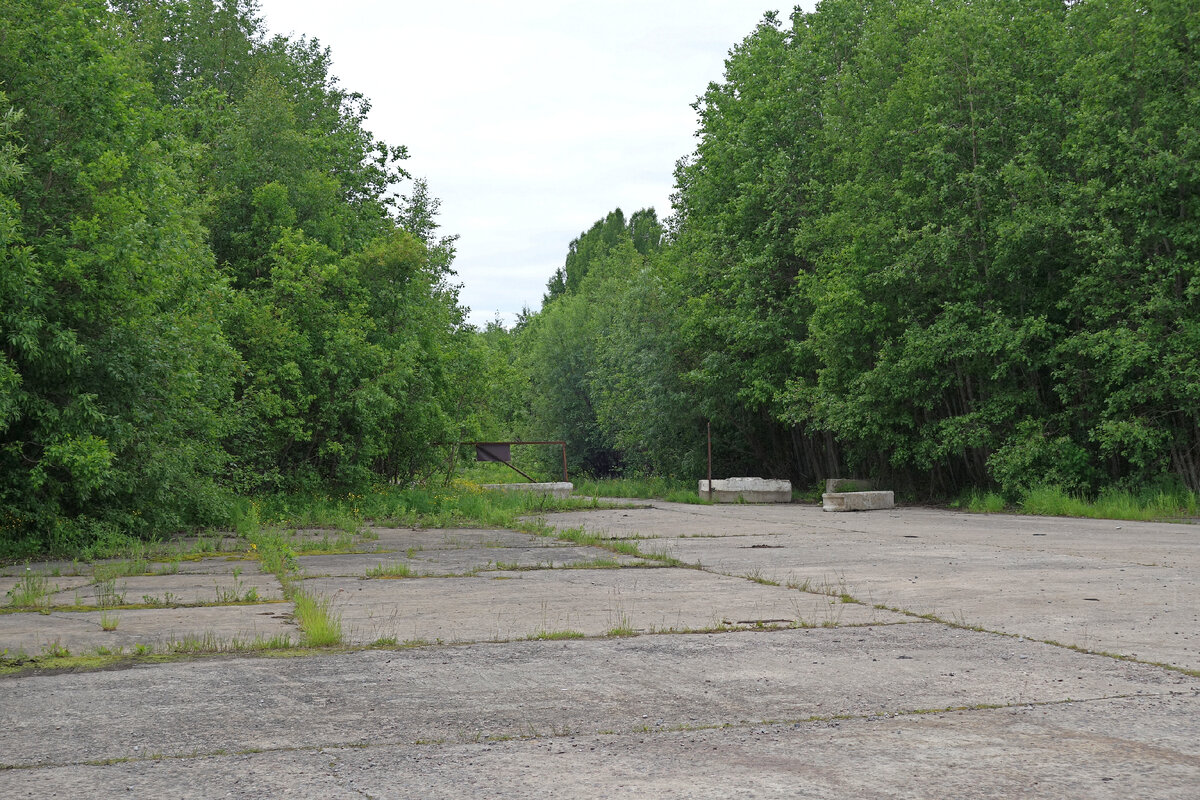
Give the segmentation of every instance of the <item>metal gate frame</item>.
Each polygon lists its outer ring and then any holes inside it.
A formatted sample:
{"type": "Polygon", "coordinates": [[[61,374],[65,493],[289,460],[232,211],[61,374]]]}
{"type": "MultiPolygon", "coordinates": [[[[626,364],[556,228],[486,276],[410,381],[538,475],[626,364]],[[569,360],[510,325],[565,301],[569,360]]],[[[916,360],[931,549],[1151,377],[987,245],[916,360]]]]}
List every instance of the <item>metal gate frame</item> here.
{"type": "MultiPolygon", "coordinates": [[[[479,452],[478,448],[493,445],[509,446],[516,445],[560,445],[562,450],[563,482],[569,481],[568,474],[566,448],[566,441],[556,440],[554,441],[492,441],[488,442],[468,441],[450,443],[444,442],[432,443],[436,446],[449,446],[456,449],[452,451],[452,457],[458,447],[466,445],[477,447],[477,461],[479,452]]],[[[520,474],[532,483],[536,482],[533,478],[509,462],[498,459],[483,459],[495,463],[502,463],[520,474]]]]}

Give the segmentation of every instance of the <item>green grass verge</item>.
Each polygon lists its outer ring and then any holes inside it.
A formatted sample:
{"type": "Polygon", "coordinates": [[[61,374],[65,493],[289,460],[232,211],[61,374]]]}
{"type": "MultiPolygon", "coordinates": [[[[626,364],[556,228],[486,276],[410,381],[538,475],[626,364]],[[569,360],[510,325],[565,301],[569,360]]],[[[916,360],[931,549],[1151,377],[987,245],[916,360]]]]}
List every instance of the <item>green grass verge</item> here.
{"type": "Polygon", "coordinates": [[[1160,521],[1200,516],[1200,505],[1197,495],[1183,490],[1132,492],[1125,490],[1105,490],[1093,499],[1071,494],[1053,486],[1041,486],[1026,490],[1016,504],[1008,504],[1002,496],[995,492],[974,491],[954,505],[973,512],[990,513],[1009,511],[1033,515],[1056,516],[1137,521],[1160,521]]]}
{"type": "Polygon", "coordinates": [[[633,478],[584,479],[574,481],[576,494],[583,496],[598,497],[613,497],[643,499],[660,499],[676,502],[701,504],[708,502],[699,497],[696,482],[673,478],[655,477],[633,478]]]}

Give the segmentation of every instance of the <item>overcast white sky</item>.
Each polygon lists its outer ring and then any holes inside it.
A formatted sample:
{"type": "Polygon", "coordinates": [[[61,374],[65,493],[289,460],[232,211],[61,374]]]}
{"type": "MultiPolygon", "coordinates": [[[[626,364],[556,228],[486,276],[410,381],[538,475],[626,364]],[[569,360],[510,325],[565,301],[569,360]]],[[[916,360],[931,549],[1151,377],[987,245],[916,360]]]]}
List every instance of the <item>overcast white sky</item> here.
{"type": "Polygon", "coordinates": [[[751,32],[767,10],[779,10],[785,21],[793,5],[772,0],[465,0],[259,0],[270,32],[315,37],[332,50],[333,70],[345,88],[365,94],[373,103],[368,127],[382,140],[410,148],[409,171],[428,180],[431,194],[441,199],[442,233],[459,235],[455,266],[472,322],[480,325],[498,315],[508,325],[523,307],[538,308],[547,280],[563,262],[569,242],[616,206],[629,213],[652,205],[662,219],[669,215],[674,162],[694,149],[696,120],[690,105],[712,80],[720,80],[727,51],[751,32]]]}

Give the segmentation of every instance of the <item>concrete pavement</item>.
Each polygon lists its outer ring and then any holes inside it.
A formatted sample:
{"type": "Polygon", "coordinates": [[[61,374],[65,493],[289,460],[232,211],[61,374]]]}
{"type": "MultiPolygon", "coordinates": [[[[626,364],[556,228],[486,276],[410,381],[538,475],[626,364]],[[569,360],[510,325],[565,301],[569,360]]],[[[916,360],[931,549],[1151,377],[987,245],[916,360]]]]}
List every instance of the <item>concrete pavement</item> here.
{"type": "MultiPolygon", "coordinates": [[[[1200,592],[1200,529],[1196,526],[973,515],[917,507],[835,516],[807,506],[696,506],[654,502],[651,507],[550,514],[549,523],[634,540],[646,559],[510,531],[380,530],[349,553],[301,556],[306,591],[331,598],[352,648],[336,651],[241,652],[158,663],[125,660],[118,669],[0,677],[0,796],[7,797],[854,797],[1094,797],[1191,798],[1200,784],[1200,592]],[[367,577],[374,566],[399,564],[410,578],[367,577]]],[[[173,574],[118,577],[112,591],[158,599],[167,592],[204,606],[120,609],[116,630],[102,631],[99,610],[69,610],[97,591],[95,576],[63,568],[46,578],[53,610],[0,613],[0,650],[30,654],[51,645],[77,653],[167,649],[174,640],[299,637],[278,586],[238,552],[198,559],[173,574]]],[[[28,584],[22,564],[0,576],[0,593],[28,584]]]]}

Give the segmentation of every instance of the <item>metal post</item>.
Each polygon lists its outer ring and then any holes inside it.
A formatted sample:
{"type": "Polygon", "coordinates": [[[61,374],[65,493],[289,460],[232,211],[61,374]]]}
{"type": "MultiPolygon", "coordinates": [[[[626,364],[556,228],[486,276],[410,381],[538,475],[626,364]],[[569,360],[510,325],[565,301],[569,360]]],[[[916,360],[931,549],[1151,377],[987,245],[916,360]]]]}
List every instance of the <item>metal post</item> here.
{"type": "Polygon", "coordinates": [[[568,483],[567,457],[565,443],[565,441],[561,443],[562,447],[563,473],[563,481],[568,483]]]}
{"type": "Polygon", "coordinates": [[[708,499],[710,503],[712,502],[713,492],[712,459],[712,448],[711,421],[710,419],[707,424],[708,462],[708,499]]]}

